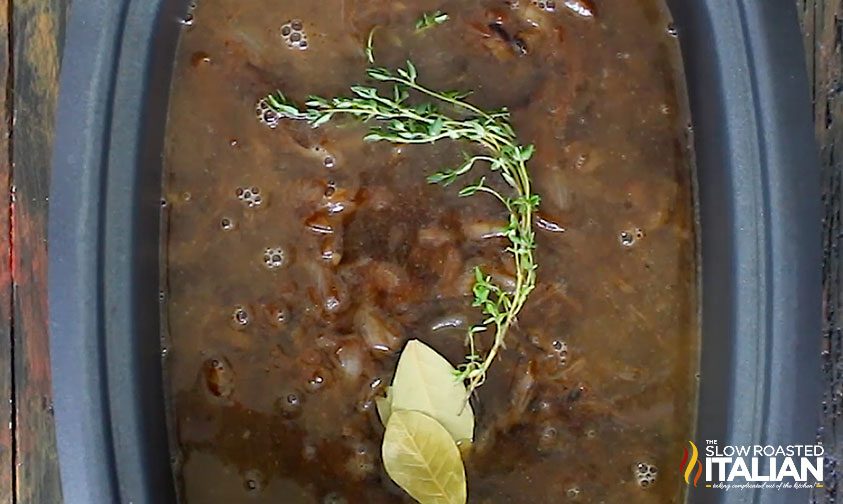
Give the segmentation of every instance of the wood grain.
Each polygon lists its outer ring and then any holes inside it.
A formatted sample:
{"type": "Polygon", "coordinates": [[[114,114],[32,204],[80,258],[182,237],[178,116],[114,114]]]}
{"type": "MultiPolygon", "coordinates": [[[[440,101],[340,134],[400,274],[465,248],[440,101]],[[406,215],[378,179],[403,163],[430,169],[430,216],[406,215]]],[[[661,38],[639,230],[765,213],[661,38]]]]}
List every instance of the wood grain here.
{"type": "MultiPolygon", "coordinates": [[[[0,93],[0,504],[22,503],[49,504],[61,502],[51,404],[49,354],[47,330],[46,283],[47,244],[46,235],[50,161],[60,53],[68,2],[59,0],[0,0],[0,81],[7,92],[0,93]],[[15,119],[11,145],[9,139],[11,112],[15,119]],[[14,204],[9,206],[9,195],[14,194],[14,204]],[[10,66],[10,48],[15,53],[10,66]]],[[[843,0],[796,0],[803,25],[809,74],[813,85],[817,136],[821,151],[824,189],[824,264],[825,336],[824,366],[828,386],[823,406],[824,422],[819,435],[829,452],[826,488],[814,495],[814,502],[835,502],[838,496],[838,465],[843,458],[843,385],[843,269],[841,255],[843,248],[843,217],[841,213],[841,191],[843,187],[843,52],[843,0]]]]}
{"type": "Polygon", "coordinates": [[[812,501],[818,503],[836,503],[841,492],[839,471],[843,468],[840,464],[843,456],[843,329],[843,254],[843,222],[841,214],[841,191],[843,187],[843,102],[840,95],[843,90],[843,54],[840,49],[843,42],[843,0],[797,0],[803,28],[809,76],[812,86],[816,136],[820,150],[823,187],[824,220],[823,225],[823,293],[824,309],[823,342],[823,366],[826,388],[822,405],[822,422],[818,435],[826,450],[825,487],[816,491],[812,501]]]}
{"type": "Polygon", "coordinates": [[[21,503],[57,503],[61,500],[52,411],[47,316],[46,278],[47,270],[47,212],[54,115],[58,92],[59,65],[65,22],[65,3],[60,0],[14,0],[12,12],[12,25],[14,56],[14,126],[12,148],[12,179],[15,195],[12,233],[15,250],[12,265],[14,289],[14,366],[16,423],[16,481],[17,501],[21,503]]]}
{"type": "Polygon", "coordinates": [[[13,435],[14,413],[13,407],[12,350],[12,286],[11,263],[11,210],[10,201],[11,163],[9,145],[11,118],[11,105],[7,99],[9,86],[10,54],[8,17],[10,5],[8,0],[0,0],[0,85],[3,92],[0,92],[0,504],[11,504],[14,500],[14,448],[13,435]]]}

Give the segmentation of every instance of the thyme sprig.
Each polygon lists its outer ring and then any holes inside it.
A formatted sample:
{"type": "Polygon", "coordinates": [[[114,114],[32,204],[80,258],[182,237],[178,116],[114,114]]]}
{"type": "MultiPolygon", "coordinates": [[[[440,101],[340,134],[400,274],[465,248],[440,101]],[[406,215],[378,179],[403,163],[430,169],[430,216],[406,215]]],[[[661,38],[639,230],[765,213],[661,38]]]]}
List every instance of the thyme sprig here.
{"type": "Polygon", "coordinates": [[[378,27],[374,26],[369,32],[367,39],[367,44],[365,50],[367,60],[370,65],[374,64],[375,60],[373,42],[375,32],[378,27]]]}
{"type": "Polygon", "coordinates": [[[448,14],[438,10],[437,11],[423,14],[421,18],[417,21],[415,26],[416,32],[420,32],[434,26],[443,24],[449,20],[450,18],[448,14]]]}
{"type": "Polygon", "coordinates": [[[484,383],[488,371],[501,349],[505,348],[506,336],[535,285],[537,266],[534,259],[535,239],[533,216],[540,203],[539,195],[533,193],[527,165],[535,150],[532,145],[521,145],[518,141],[507,110],[484,111],[465,100],[470,94],[456,91],[436,91],[419,84],[417,68],[409,60],[406,67],[393,71],[380,67],[370,67],[367,72],[368,77],[388,87],[389,93],[383,93],[373,86],[351,86],[351,97],[310,97],[301,109],[279,92],[265,98],[266,103],[281,117],[308,121],[313,127],[320,127],[341,114],[376,123],[365,137],[365,141],[385,141],[398,144],[425,144],[445,140],[466,140],[481,147],[482,154],[469,155],[457,166],[436,172],[427,177],[429,183],[447,186],[467,175],[479,164],[485,164],[493,172],[497,172],[512,190],[512,194],[505,194],[488,185],[485,176],[459,190],[459,196],[466,197],[481,193],[489,194],[502,203],[509,213],[509,222],[503,231],[510,244],[506,250],[514,257],[515,287],[509,290],[496,283],[478,267],[474,270],[473,306],[480,308],[484,318],[482,322],[470,328],[467,335],[468,354],[465,361],[457,370],[458,379],[465,381],[470,394],[484,383]],[[478,350],[476,335],[492,330],[495,337],[485,354],[478,350]],[[418,104],[410,103],[411,92],[433,100],[418,104]]]}

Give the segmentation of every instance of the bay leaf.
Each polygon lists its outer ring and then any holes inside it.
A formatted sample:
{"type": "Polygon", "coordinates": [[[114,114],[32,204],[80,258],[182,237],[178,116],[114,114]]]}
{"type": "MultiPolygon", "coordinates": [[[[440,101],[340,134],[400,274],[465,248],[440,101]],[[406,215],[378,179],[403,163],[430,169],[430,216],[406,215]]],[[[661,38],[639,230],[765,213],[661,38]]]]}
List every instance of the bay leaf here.
{"type": "Polygon", "coordinates": [[[418,411],[427,415],[439,422],[452,435],[454,442],[473,441],[474,417],[471,405],[466,402],[467,391],[463,383],[455,378],[455,369],[443,356],[419,340],[410,340],[405,346],[400,357],[392,384],[391,397],[391,411],[404,410],[418,411]]]}
{"type": "Polygon", "coordinates": [[[386,426],[392,410],[392,387],[387,387],[385,397],[379,396],[375,397],[376,408],[380,419],[383,425],[386,426]]]}
{"type": "Polygon", "coordinates": [[[390,416],[387,424],[382,447],[382,456],[385,469],[391,479],[421,504],[465,504],[467,497],[465,469],[457,446],[448,431],[436,420],[418,411],[394,410],[390,416]]]}

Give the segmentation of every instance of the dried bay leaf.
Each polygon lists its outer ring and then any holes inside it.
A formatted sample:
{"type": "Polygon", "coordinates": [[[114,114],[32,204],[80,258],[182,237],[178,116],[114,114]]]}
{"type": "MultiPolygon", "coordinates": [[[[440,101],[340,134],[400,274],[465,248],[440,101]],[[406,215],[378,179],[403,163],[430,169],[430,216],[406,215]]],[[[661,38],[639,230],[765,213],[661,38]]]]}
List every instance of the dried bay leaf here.
{"type": "Polygon", "coordinates": [[[388,387],[386,390],[386,397],[377,396],[375,399],[376,406],[379,417],[383,425],[386,426],[392,411],[392,387],[388,387]]]}
{"type": "Polygon", "coordinates": [[[454,441],[459,442],[473,440],[474,416],[471,405],[466,403],[467,391],[464,384],[455,378],[455,369],[445,358],[428,346],[418,340],[411,340],[405,346],[400,357],[392,384],[390,409],[393,413],[399,410],[417,411],[425,414],[437,421],[450,433],[454,441]]]}
{"type": "Polygon", "coordinates": [[[391,479],[421,504],[465,504],[467,496],[465,471],[459,451],[450,433],[436,420],[420,412],[395,409],[392,412],[387,423],[382,449],[383,464],[391,479]]]}

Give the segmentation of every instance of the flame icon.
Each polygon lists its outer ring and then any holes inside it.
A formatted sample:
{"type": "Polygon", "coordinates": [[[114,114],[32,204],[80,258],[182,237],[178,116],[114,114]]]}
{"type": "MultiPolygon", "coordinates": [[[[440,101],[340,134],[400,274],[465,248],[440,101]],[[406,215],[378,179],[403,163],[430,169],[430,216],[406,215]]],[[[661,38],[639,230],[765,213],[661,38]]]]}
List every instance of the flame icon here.
{"type": "Polygon", "coordinates": [[[691,484],[691,476],[696,468],[696,472],[693,478],[693,486],[696,488],[702,473],[702,466],[698,456],[698,450],[694,442],[688,441],[691,448],[690,461],[688,448],[684,448],[684,453],[683,458],[680,464],[680,471],[684,473],[684,479],[687,484],[691,484]]]}

